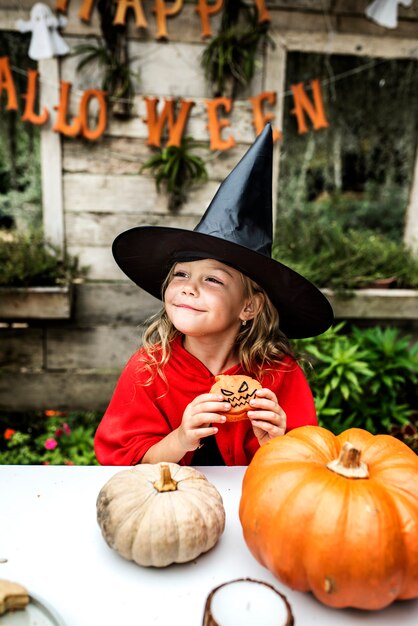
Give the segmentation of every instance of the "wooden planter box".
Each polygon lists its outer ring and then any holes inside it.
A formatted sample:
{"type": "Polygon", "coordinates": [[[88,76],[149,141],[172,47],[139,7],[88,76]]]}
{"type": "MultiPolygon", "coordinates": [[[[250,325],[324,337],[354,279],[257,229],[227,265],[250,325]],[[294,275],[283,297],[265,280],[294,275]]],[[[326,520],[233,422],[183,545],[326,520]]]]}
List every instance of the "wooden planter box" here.
{"type": "Polygon", "coordinates": [[[72,295],[72,287],[71,285],[56,287],[23,287],[19,288],[0,287],[0,319],[10,321],[18,321],[38,319],[54,320],[61,319],[69,319],[71,315],[72,295]]]}
{"type": "Polygon", "coordinates": [[[342,318],[355,319],[398,320],[418,320],[418,290],[394,289],[383,289],[374,288],[343,292],[338,292],[328,289],[322,290],[332,305],[336,319],[342,318]]]}

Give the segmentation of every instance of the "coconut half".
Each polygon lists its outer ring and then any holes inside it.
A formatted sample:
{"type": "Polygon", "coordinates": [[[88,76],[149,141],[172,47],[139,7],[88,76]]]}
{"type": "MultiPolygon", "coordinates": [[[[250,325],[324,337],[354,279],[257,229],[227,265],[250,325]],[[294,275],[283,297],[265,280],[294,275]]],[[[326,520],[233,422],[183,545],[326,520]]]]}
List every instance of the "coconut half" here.
{"type": "Polygon", "coordinates": [[[272,585],[264,582],[247,578],[243,578],[224,583],[211,591],[206,601],[202,626],[252,626],[293,626],[294,620],[291,608],[285,596],[277,591],[272,585]]]}

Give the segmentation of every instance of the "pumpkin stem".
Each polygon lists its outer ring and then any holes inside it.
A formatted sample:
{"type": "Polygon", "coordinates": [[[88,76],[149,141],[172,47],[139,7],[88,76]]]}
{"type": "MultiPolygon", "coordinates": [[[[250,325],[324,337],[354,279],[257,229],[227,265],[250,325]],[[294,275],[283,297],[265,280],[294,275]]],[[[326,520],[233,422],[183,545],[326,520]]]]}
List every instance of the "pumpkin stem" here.
{"type": "Polygon", "coordinates": [[[339,458],[331,461],[327,464],[327,468],[342,476],[349,478],[368,478],[369,473],[367,464],[360,460],[361,452],[347,440],[342,447],[339,458]]]}
{"type": "Polygon", "coordinates": [[[164,492],[173,491],[177,490],[177,482],[171,476],[170,469],[168,465],[162,464],[160,467],[160,479],[154,482],[153,485],[159,492],[164,492]]]}

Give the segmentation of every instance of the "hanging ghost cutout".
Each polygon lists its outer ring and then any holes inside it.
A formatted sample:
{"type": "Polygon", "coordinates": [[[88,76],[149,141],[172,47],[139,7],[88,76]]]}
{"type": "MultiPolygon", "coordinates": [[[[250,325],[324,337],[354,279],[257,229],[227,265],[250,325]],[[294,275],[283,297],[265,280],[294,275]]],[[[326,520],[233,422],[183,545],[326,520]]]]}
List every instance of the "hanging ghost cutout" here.
{"type": "Polygon", "coordinates": [[[396,28],[398,23],[397,17],[398,9],[398,5],[401,5],[405,7],[410,7],[412,4],[412,0],[374,0],[366,9],[366,16],[373,20],[378,24],[387,28],[396,28]]]}
{"type": "Polygon", "coordinates": [[[37,60],[50,58],[67,54],[70,50],[68,45],[61,36],[57,29],[67,24],[67,20],[64,16],[55,17],[50,9],[47,5],[40,3],[36,3],[31,10],[29,21],[19,20],[16,23],[16,28],[21,32],[32,32],[32,36],[28,53],[28,56],[32,59],[37,60]]]}

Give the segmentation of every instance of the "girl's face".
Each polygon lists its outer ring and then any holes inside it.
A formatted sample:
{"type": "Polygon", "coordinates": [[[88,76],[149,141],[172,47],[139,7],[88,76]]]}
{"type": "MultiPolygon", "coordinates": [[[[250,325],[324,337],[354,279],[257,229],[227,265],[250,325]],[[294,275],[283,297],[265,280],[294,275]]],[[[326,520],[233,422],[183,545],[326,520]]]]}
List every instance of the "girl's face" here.
{"type": "Polygon", "coordinates": [[[198,337],[211,335],[216,336],[235,336],[239,330],[242,320],[254,317],[248,312],[249,302],[246,297],[244,282],[241,274],[236,270],[218,261],[211,259],[206,259],[189,262],[180,262],[175,265],[172,272],[172,277],[167,286],[164,298],[165,307],[168,317],[176,329],[186,335],[198,337]]]}

